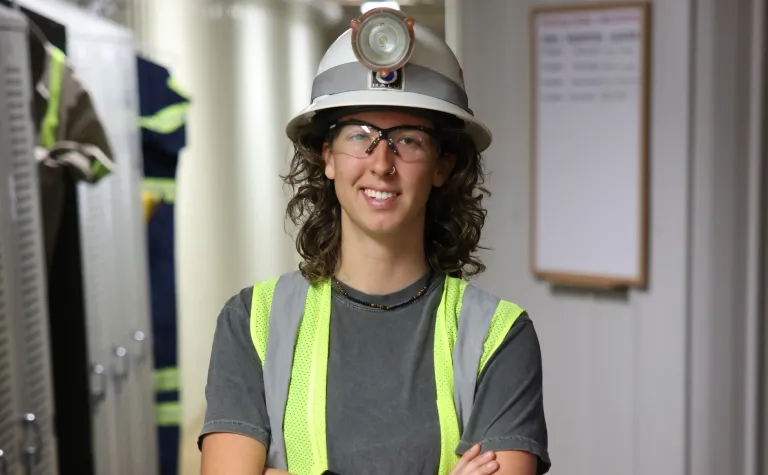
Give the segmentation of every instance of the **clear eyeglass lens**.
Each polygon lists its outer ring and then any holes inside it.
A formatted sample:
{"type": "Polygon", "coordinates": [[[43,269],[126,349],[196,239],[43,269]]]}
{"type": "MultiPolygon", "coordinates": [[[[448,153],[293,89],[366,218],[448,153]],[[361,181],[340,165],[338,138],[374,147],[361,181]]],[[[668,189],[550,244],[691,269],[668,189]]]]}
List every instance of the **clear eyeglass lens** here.
{"type": "MultiPolygon", "coordinates": [[[[358,158],[365,158],[369,156],[368,151],[372,144],[378,139],[385,144],[376,143],[376,147],[388,146],[384,138],[379,139],[379,131],[371,127],[360,125],[345,125],[339,131],[334,142],[334,151],[358,158]]],[[[428,158],[429,154],[436,146],[435,139],[425,132],[417,129],[401,128],[393,130],[388,133],[389,141],[394,145],[400,158],[409,161],[416,161],[428,158]]]]}

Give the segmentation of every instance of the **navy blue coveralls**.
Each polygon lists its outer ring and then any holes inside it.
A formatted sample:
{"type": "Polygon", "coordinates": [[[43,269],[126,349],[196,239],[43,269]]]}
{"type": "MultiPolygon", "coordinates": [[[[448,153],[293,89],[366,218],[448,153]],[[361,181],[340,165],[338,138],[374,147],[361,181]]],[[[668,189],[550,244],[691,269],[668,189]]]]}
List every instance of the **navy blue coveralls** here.
{"type": "Polygon", "coordinates": [[[186,144],[186,113],[190,100],[178,87],[167,69],[143,58],[138,58],[140,116],[144,174],[143,193],[147,230],[153,339],[154,345],[155,381],[160,468],[160,475],[178,475],[179,469],[180,409],[177,339],[177,313],[174,242],[174,209],[176,173],[180,153],[186,144]]]}

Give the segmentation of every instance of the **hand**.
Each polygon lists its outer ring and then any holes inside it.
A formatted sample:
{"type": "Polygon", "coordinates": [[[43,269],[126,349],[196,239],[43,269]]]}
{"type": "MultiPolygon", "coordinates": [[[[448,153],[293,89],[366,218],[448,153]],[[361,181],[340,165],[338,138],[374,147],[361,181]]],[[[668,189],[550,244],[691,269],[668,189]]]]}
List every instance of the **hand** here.
{"type": "Polygon", "coordinates": [[[453,469],[451,470],[450,475],[489,475],[494,473],[499,469],[499,465],[496,461],[496,454],[490,451],[480,455],[481,448],[479,444],[475,444],[470,450],[466,451],[453,469]]]}

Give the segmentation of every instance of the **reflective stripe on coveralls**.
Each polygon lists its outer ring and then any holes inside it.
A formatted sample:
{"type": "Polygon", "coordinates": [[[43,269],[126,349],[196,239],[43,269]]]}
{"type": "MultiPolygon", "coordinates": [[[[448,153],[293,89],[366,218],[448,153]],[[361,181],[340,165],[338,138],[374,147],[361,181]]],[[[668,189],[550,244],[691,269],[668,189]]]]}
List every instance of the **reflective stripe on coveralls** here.
{"type": "MultiPolygon", "coordinates": [[[[311,286],[298,272],[292,272],[275,279],[259,282],[254,286],[250,326],[252,339],[262,362],[267,412],[272,425],[267,467],[289,471],[297,475],[318,475],[328,469],[325,420],[326,386],[331,300],[330,279],[311,286]]],[[[442,298],[438,308],[435,330],[434,359],[441,441],[440,475],[448,474],[459,458],[454,452],[460,441],[461,433],[471,414],[477,377],[503,341],[515,321],[524,311],[513,303],[499,299],[456,278],[446,277],[442,298]]]]}
{"type": "Polygon", "coordinates": [[[50,71],[49,94],[46,112],[41,124],[41,144],[44,148],[49,149],[53,147],[57,141],[57,131],[59,124],[59,112],[61,97],[61,89],[66,58],[62,50],[54,46],[50,46],[50,71]]]}

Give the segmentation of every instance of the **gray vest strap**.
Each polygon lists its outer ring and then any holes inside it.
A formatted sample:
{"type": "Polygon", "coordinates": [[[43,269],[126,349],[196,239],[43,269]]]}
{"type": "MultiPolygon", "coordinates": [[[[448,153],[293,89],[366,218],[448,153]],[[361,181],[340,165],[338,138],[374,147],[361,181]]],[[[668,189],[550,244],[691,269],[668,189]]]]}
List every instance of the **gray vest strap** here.
{"type": "Polygon", "coordinates": [[[299,272],[295,271],[281,276],[276,283],[269,317],[270,321],[266,353],[263,372],[266,406],[271,428],[271,439],[268,452],[267,465],[271,468],[287,471],[286,449],[283,431],[283,424],[294,353],[294,347],[298,332],[299,325],[303,316],[309,284],[299,272]]]}
{"type": "Polygon", "coordinates": [[[461,433],[463,433],[472,411],[479,365],[483,353],[484,345],[492,320],[500,299],[467,284],[462,299],[462,305],[459,317],[458,333],[453,353],[454,391],[454,401],[461,433]]]}

